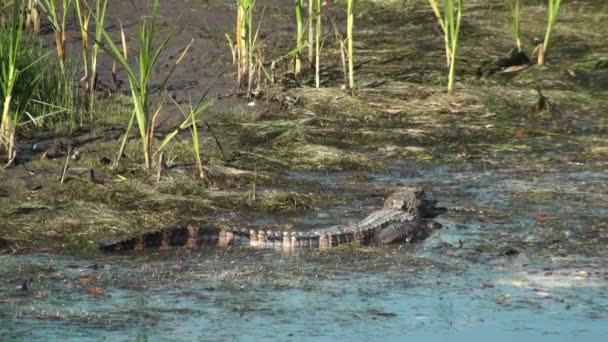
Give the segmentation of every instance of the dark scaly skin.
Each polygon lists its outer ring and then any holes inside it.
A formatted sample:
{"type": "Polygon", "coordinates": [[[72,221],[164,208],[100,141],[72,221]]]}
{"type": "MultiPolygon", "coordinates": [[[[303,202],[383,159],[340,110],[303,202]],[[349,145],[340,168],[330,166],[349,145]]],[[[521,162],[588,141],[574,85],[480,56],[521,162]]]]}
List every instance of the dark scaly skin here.
{"type": "Polygon", "coordinates": [[[219,246],[240,245],[263,247],[280,247],[284,249],[305,248],[317,248],[324,249],[347,244],[362,246],[403,242],[412,242],[424,240],[433,230],[441,228],[441,225],[433,220],[437,216],[444,213],[447,209],[435,206],[437,201],[427,197],[423,189],[417,188],[403,188],[386,198],[382,209],[374,211],[364,219],[354,224],[330,229],[318,232],[302,232],[262,230],[252,230],[203,226],[178,227],[157,231],[121,241],[102,244],[102,249],[107,251],[128,250],[151,248],[159,248],[182,247],[191,249],[201,245],[215,245],[219,246]]]}

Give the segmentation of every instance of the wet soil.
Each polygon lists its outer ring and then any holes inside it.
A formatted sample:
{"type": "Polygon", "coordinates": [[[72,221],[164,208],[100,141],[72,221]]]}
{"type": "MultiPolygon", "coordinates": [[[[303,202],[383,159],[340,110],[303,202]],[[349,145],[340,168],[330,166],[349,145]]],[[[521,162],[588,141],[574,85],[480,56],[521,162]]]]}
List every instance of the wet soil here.
{"type": "MultiPolygon", "coordinates": [[[[340,89],[338,45],[333,35],[326,36],[323,53],[323,88],[313,89],[310,71],[305,68],[299,87],[267,84],[260,97],[250,100],[237,96],[223,96],[201,122],[203,155],[208,173],[207,179],[197,179],[187,131],[167,151],[167,164],[157,182],[157,172],[147,173],[141,169],[136,138],[128,145],[125,161],[117,171],[109,168],[130,110],[127,83],[120,72],[118,92],[100,100],[103,113],[96,113],[95,123],[64,136],[34,134],[21,140],[19,164],[0,173],[2,235],[20,247],[34,244],[93,246],[98,238],[156,229],[160,226],[221,220],[233,225],[257,216],[262,221],[286,223],[303,214],[356,201],[362,214],[369,210],[365,203],[377,205],[391,189],[370,181],[373,175],[403,161],[417,165],[475,166],[489,171],[507,168],[541,170],[573,166],[603,173],[606,166],[606,113],[605,61],[601,57],[608,49],[601,41],[580,37],[585,32],[601,33],[604,3],[592,1],[565,5],[555,37],[555,44],[546,66],[534,66],[515,74],[485,73],[489,60],[500,66],[510,46],[507,21],[491,27],[489,17],[500,17],[501,9],[472,3],[466,8],[456,94],[446,95],[441,39],[434,30],[435,22],[425,5],[409,2],[403,6],[390,2],[363,2],[360,7],[356,45],[358,86],[351,96],[340,89]],[[327,190],[324,184],[340,172],[351,177],[342,188],[327,190]],[[58,183],[68,150],[76,151],[78,159],[71,158],[65,183],[58,183]],[[307,205],[292,205],[295,195],[307,205]],[[271,213],[287,218],[275,220],[271,213]],[[72,231],[82,232],[76,238],[72,231]]],[[[168,84],[170,95],[182,104],[201,95],[212,78],[227,69],[211,89],[211,96],[234,94],[234,71],[225,35],[233,30],[234,3],[226,1],[162,1],[159,10],[159,37],[173,29],[174,35],[157,69],[159,81],[180,51],[193,40],[192,48],[168,84]]],[[[261,20],[260,37],[269,61],[280,57],[291,45],[293,22],[290,4],[270,1],[257,3],[256,20],[261,20]]],[[[110,5],[106,27],[115,36],[123,26],[133,55],[138,20],[147,12],[146,1],[120,1],[110,5]]],[[[534,34],[542,34],[543,26],[532,20],[543,8],[532,5],[522,12],[525,49],[531,50],[534,34]]],[[[159,138],[181,119],[176,107],[167,106],[158,127],[159,138]]],[[[341,2],[325,9],[324,21],[342,24],[341,2]]],[[[111,84],[110,60],[102,54],[100,83],[111,84]]],[[[77,25],[70,23],[69,46],[75,61],[78,55],[77,25]]]]}
{"type": "MultiPolygon", "coordinates": [[[[167,165],[160,174],[142,171],[138,140],[132,140],[118,170],[109,169],[130,110],[125,79],[116,94],[102,96],[100,108],[111,108],[90,125],[71,134],[23,136],[19,164],[0,172],[0,320],[11,321],[10,336],[37,336],[31,327],[77,340],[87,329],[134,338],[164,338],[168,333],[197,340],[210,331],[219,339],[237,338],[244,326],[256,338],[308,337],[350,339],[365,336],[398,340],[403,334],[441,340],[445,333],[473,332],[479,340],[492,336],[581,337],[600,340],[605,335],[608,193],[607,95],[608,5],[603,1],[564,1],[546,66],[532,66],[513,74],[494,69],[513,47],[509,26],[501,1],[467,1],[463,21],[456,93],[445,94],[446,72],[442,37],[425,1],[361,1],[355,40],[357,86],[352,95],[341,89],[343,79],[337,42],[330,33],[324,43],[322,89],[314,89],[310,71],[306,69],[298,88],[288,82],[269,85],[257,99],[226,95],[204,116],[202,150],[208,178],[198,179],[187,131],[166,152],[167,165]],[[101,241],[183,224],[270,225],[296,229],[316,229],[359,219],[377,207],[396,186],[413,184],[427,187],[451,211],[439,220],[445,228],[420,245],[285,254],[272,250],[147,251],[142,254],[100,255],[96,245],[101,241]],[[80,158],[70,161],[65,183],[58,182],[70,147],[80,158]]],[[[234,3],[226,1],[161,1],[159,31],[178,30],[157,70],[162,76],[171,60],[194,38],[193,48],[168,85],[172,96],[183,105],[203,93],[211,78],[228,69],[211,90],[212,96],[234,93],[234,70],[224,34],[234,31],[234,3]]],[[[293,47],[294,32],[291,3],[268,0],[260,28],[268,61],[282,56],[293,47]]],[[[120,21],[132,38],[146,1],[116,1],[110,6],[107,28],[116,36],[120,21]]],[[[522,14],[523,47],[533,63],[533,39],[544,35],[544,5],[528,4],[522,14]]],[[[167,107],[158,138],[179,121],[179,111],[167,107]]],[[[345,3],[338,1],[327,11],[343,27],[345,3]]],[[[110,85],[110,61],[103,56],[101,82],[110,85]]],[[[71,37],[77,37],[76,26],[71,24],[71,37]]]]}

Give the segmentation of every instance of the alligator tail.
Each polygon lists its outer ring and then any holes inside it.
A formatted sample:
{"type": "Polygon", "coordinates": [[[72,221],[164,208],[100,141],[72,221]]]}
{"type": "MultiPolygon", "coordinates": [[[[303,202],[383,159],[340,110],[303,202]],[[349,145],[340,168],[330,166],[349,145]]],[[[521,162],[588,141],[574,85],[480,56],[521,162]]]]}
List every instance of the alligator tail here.
{"type": "Polygon", "coordinates": [[[106,252],[119,251],[141,250],[151,248],[163,249],[179,247],[187,249],[193,249],[204,246],[216,246],[220,247],[235,246],[268,247],[280,247],[286,250],[298,248],[311,248],[326,249],[346,244],[359,245],[369,245],[373,243],[373,232],[368,230],[332,232],[304,232],[221,228],[205,226],[196,226],[192,225],[185,227],[174,227],[143,234],[136,237],[102,243],[101,250],[106,252]]]}

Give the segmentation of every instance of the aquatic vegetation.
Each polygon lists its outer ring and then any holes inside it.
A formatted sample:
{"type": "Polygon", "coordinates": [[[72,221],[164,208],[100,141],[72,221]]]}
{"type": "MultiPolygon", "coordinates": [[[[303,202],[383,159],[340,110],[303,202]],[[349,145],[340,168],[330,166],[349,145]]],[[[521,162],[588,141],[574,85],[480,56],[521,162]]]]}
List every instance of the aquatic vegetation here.
{"type": "Polygon", "coordinates": [[[443,15],[440,11],[437,0],[429,0],[432,9],[442,29],[444,36],[447,64],[449,68],[448,81],[448,92],[452,94],[454,87],[454,82],[459,33],[461,24],[462,13],[463,9],[462,4],[462,0],[443,0],[443,15]]]}
{"type": "Polygon", "coordinates": [[[557,18],[560,8],[561,0],[548,0],[547,17],[547,26],[544,40],[538,48],[538,64],[542,66],[545,62],[546,54],[548,50],[549,46],[550,38],[557,20],[557,18]]]}
{"type": "Polygon", "coordinates": [[[505,0],[505,4],[509,12],[511,25],[514,37],[516,44],[517,51],[520,52],[522,51],[521,39],[520,28],[520,0],[505,0]]]}
{"type": "Polygon", "coordinates": [[[72,0],[67,0],[61,1],[61,6],[59,7],[56,0],[38,0],[38,3],[43,12],[47,17],[54,31],[57,53],[60,64],[61,70],[65,72],[66,52],[66,37],[65,35],[67,19],[67,15],[70,9],[72,0]]]}
{"type": "Polygon", "coordinates": [[[108,0],[96,0],[94,16],[95,20],[95,32],[93,46],[91,53],[90,64],[91,62],[91,73],[90,73],[86,88],[89,94],[89,112],[92,114],[94,107],[95,95],[95,91],[97,87],[97,65],[99,49],[99,44],[97,43],[101,40],[103,31],[108,0]]]}
{"type": "Polygon", "coordinates": [[[198,129],[198,122],[200,115],[215,103],[215,99],[205,101],[205,97],[211,86],[210,85],[205,93],[193,108],[191,100],[189,106],[189,112],[187,113],[173,100],[176,105],[182,113],[185,119],[182,124],[165,138],[160,148],[161,149],[176,136],[182,130],[189,129],[191,133],[193,151],[196,161],[200,179],[205,178],[205,173],[202,164],[200,146],[201,146],[198,129]]]}
{"type": "Polygon", "coordinates": [[[314,61],[314,49],[313,45],[314,39],[314,29],[313,25],[314,15],[314,0],[308,0],[308,15],[307,19],[308,33],[308,60],[310,65],[312,65],[314,61]]]}
{"type": "Polygon", "coordinates": [[[262,18],[260,18],[260,22],[254,34],[253,25],[253,15],[255,7],[255,0],[238,0],[237,5],[237,15],[235,37],[235,44],[227,33],[226,35],[232,51],[233,61],[237,66],[237,88],[240,89],[245,78],[247,81],[247,97],[250,98],[253,94],[254,85],[259,85],[261,81],[261,70],[267,75],[263,66],[264,52],[258,41],[258,36],[262,18]]]}
{"type": "Polygon", "coordinates": [[[303,39],[303,18],[302,14],[303,10],[303,0],[295,0],[295,7],[296,29],[296,50],[294,70],[295,75],[299,75],[301,71],[301,52],[304,46],[303,39]]]}
{"type": "MultiPolygon", "coordinates": [[[[83,62],[84,74],[81,80],[88,80],[89,52],[89,39],[88,30],[89,22],[91,17],[91,13],[83,11],[81,7],[81,0],[74,0],[74,6],[80,30],[82,41],[81,40],[82,45],[81,46],[83,62]]],[[[83,5],[88,6],[84,0],[83,5]]]]}
{"type": "MultiPolygon", "coordinates": [[[[126,38],[122,30],[122,51],[113,41],[112,37],[104,30],[101,35],[106,44],[99,46],[127,71],[134,108],[118,153],[116,157],[114,166],[118,165],[136,118],[142,145],[145,169],[149,171],[152,167],[155,119],[162,109],[161,103],[153,113],[150,107],[152,101],[149,86],[153,71],[161,54],[166,48],[168,43],[172,36],[172,32],[168,33],[160,42],[156,48],[153,47],[158,4],[158,0],[154,0],[150,17],[143,19],[139,26],[139,34],[138,39],[139,47],[137,65],[137,69],[132,68],[128,62],[126,38]]],[[[182,55],[188,50],[186,48],[182,55]]]]}
{"type": "Polygon", "coordinates": [[[349,82],[348,87],[353,90],[354,87],[354,64],[353,41],[354,9],[356,0],[347,0],[347,45],[348,67],[348,76],[349,82]]]}
{"type": "MultiPolygon", "coordinates": [[[[73,131],[77,126],[82,125],[82,111],[83,99],[74,81],[76,76],[76,66],[72,64],[67,65],[63,73],[56,59],[47,60],[50,53],[43,46],[42,42],[34,37],[24,36],[12,30],[0,29],[0,54],[4,57],[0,63],[3,65],[3,88],[0,94],[7,111],[13,119],[16,126],[22,134],[43,128],[56,131],[69,132],[73,131]],[[4,101],[9,94],[10,100],[4,101]],[[40,61],[46,59],[44,63],[40,61]]],[[[8,117],[4,116],[4,126],[6,130],[9,126],[8,117]]],[[[5,132],[5,139],[11,136],[5,132]]],[[[26,19],[21,17],[22,22],[26,19]]]]}
{"type": "MultiPolygon", "coordinates": [[[[8,41],[0,41],[0,52],[3,57],[0,61],[0,85],[2,89],[2,98],[3,102],[2,111],[0,119],[0,153],[5,152],[8,160],[7,164],[11,164],[14,159],[16,154],[15,141],[15,135],[18,123],[18,116],[17,112],[11,112],[11,103],[14,89],[20,72],[17,68],[17,59],[21,45],[21,40],[23,21],[19,5],[13,5],[10,30],[7,34],[9,36],[8,41]]],[[[32,86],[38,81],[34,79],[32,86]]],[[[0,34],[5,35],[2,31],[0,34]]]]}
{"type": "Polygon", "coordinates": [[[315,84],[316,88],[319,88],[320,84],[320,45],[322,25],[321,24],[321,0],[316,0],[316,18],[315,41],[315,84]]]}
{"type": "Polygon", "coordinates": [[[28,0],[25,6],[26,15],[25,16],[25,20],[24,24],[26,29],[36,34],[40,32],[41,28],[41,22],[40,13],[38,9],[38,0],[28,0]]]}

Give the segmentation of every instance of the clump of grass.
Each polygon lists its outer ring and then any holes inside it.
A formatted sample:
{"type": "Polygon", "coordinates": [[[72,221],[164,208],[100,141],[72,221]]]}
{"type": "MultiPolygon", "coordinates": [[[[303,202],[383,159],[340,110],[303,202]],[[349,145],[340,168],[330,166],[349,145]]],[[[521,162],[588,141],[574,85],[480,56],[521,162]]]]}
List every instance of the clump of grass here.
{"type": "Polygon", "coordinates": [[[199,117],[211,106],[215,103],[214,99],[206,101],[204,100],[210,87],[209,87],[197,104],[193,108],[191,100],[189,110],[187,114],[174,100],[174,104],[177,106],[184,116],[185,120],[180,126],[180,127],[166,137],[164,141],[168,142],[171,140],[182,130],[189,129],[191,134],[193,151],[199,173],[201,179],[205,178],[205,173],[203,167],[201,158],[200,143],[198,128],[199,117]]]}
{"type": "Polygon", "coordinates": [[[521,37],[520,30],[520,0],[505,0],[505,4],[509,12],[511,25],[516,45],[517,51],[520,52],[522,51],[521,37]]]}
{"type": "MultiPolygon", "coordinates": [[[[95,20],[95,31],[93,47],[90,60],[91,66],[91,72],[87,84],[86,89],[89,94],[89,112],[92,113],[94,109],[95,93],[97,86],[97,60],[100,48],[98,43],[101,39],[104,28],[105,16],[108,3],[108,0],[96,0],[95,10],[94,14],[95,20]]],[[[115,75],[115,64],[113,64],[113,75],[115,75]]]]}
{"type": "Polygon", "coordinates": [[[40,32],[41,27],[40,14],[38,10],[38,0],[28,0],[27,4],[25,8],[26,11],[25,22],[24,21],[25,28],[36,34],[40,32]]]}
{"type": "MultiPolygon", "coordinates": [[[[23,19],[20,9],[20,5],[16,4],[12,6],[12,13],[10,29],[8,32],[0,32],[2,38],[7,35],[9,39],[0,41],[0,50],[2,58],[0,61],[0,84],[2,92],[3,105],[0,120],[0,153],[6,152],[9,166],[14,159],[16,154],[15,143],[15,134],[18,121],[18,117],[17,112],[11,112],[11,105],[13,98],[13,94],[20,72],[17,66],[17,60],[21,46],[21,42],[23,19]]],[[[37,83],[37,80],[33,80],[32,86],[37,83]]]]}
{"type": "MultiPolygon", "coordinates": [[[[91,15],[90,11],[86,12],[87,8],[81,8],[81,0],[77,0],[74,2],[75,6],[75,10],[81,34],[82,42],[82,54],[83,62],[84,74],[81,80],[87,80],[88,76],[89,56],[89,39],[88,28],[91,15]]],[[[83,4],[88,5],[83,0],[83,4]]]]}
{"type": "Polygon", "coordinates": [[[8,30],[0,29],[0,55],[7,58],[0,58],[2,86],[0,96],[3,100],[3,112],[8,113],[2,117],[4,121],[2,134],[5,148],[11,151],[11,158],[17,154],[14,148],[7,148],[12,142],[14,146],[16,136],[15,132],[19,129],[23,134],[32,126],[49,128],[57,131],[70,131],[82,122],[82,116],[77,117],[84,102],[80,93],[74,86],[76,71],[72,66],[66,67],[66,71],[62,72],[56,60],[39,62],[49,55],[35,38],[29,38],[22,35],[24,16],[20,9],[20,24],[8,30]]]}
{"type": "Polygon", "coordinates": [[[134,109],[128,124],[126,133],[121,144],[114,166],[117,166],[124,151],[131,129],[136,118],[142,144],[145,169],[149,171],[152,167],[152,150],[154,138],[154,123],[156,115],[160,112],[162,105],[159,106],[154,114],[151,110],[151,97],[149,91],[149,85],[154,67],[157,63],[161,53],[165,50],[172,35],[172,31],[162,39],[159,45],[154,49],[153,44],[158,4],[158,0],[154,0],[151,16],[143,19],[139,26],[139,34],[138,38],[139,52],[137,63],[137,69],[132,68],[128,62],[126,38],[121,28],[122,46],[122,51],[113,41],[112,37],[104,30],[102,36],[106,44],[99,46],[123,67],[127,74],[130,86],[134,109]]]}
{"type": "Polygon", "coordinates": [[[57,0],[38,0],[38,3],[44,13],[48,18],[53,29],[55,38],[57,53],[60,64],[61,70],[65,72],[66,52],[66,39],[65,35],[66,29],[67,17],[71,4],[72,0],[67,0],[61,1],[61,5],[59,8],[57,0]]]}
{"type": "Polygon", "coordinates": [[[315,85],[318,89],[320,85],[320,51],[321,29],[322,29],[321,22],[321,0],[316,0],[316,17],[315,42],[315,85]]]}
{"type": "Polygon", "coordinates": [[[462,4],[462,0],[443,0],[443,15],[439,9],[438,0],[429,0],[432,9],[442,29],[444,36],[447,63],[449,68],[448,81],[448,92],[453,94],[455,72],[458,41],[463,8],[462,4]]]}
{"type": "MultiPolygon", "coordinates": [[[[117,167],[126,146],[130,132],[136,119],[142,146],[145,171],[151,171],[154,154],[159,153],[177,134],[180,130],[191,128],[192,124],[196,125],[196,118],[210,106],[210,102],[202,103],[191,109],[190,113],[179,128],[165,137],[158,149],[154,150],[155,122],[164,105],[162,100],[154,112],[151,108],[152,102],[149,86],[153,71],[162,52],[166,50],[168,43],[173,35],[173,31],[168,33],[155,48],[153,46],[158,6],[159,0],[154,0],[151,15],[140,22],[138,39],[139,51],[137,62],[137,69],[131,67],[128,61],[126,38],[121,28],[122,51],[113,41],[109,34],[103,29],[101,33],[106,45],[99,45],[106,52],[119,64],[123,67],[127,74],[131,90],[132,101],[134,108],[128,123],[127,128],[113,166],[117,167]]],[[[161,84],[160,88],[164,89],[166,84],[176,67],[184,58],[191,46],[192,41],[181,53],[161,84]]]]}
{"type": "Polygon", "coordinates": [[[314,38],[314,29],[313,25],[314,11],[314,0],[308,0],[308,14],[307,18],[308,34],[308,60],[310,65],[312,65],[314,58],[314,50],[313,46],[314,38]]]}
{"type": "Polygon", "coordinates": [[[255,7],[255,0],[237,0],[237,15],[235,37],[235,44],[227,33],[226,36],[232,50],[233,61],[237,66],[237,88],[240,90],[245,78],[247,81],[247,96],[250,98],[253,94],[253,90],[254,84],[259,85],[261,71],[267,74],[262,65],[264,56],[263,50],[258,41],[258,36],[260,24],[254,32],[253,25],[253,15],[255,7]]]}
{"type": "Polygon", "coordinates": [[[354,12],[355,0],[347,0],[347,42],[348,70],[349,88],[352,89],[354,88],[354,65],[353,42],[353,36],[354,16],[354,12]]]}
{"type": "Polygon", "coordinates": [[[546,53],[547,53],[552,32],[556,23],[561,3],[561,0],[548,0],[548,6],[547,13],[548,17],[547,26],[545,37],[543,43],[540,44],[538,48],[538,64],[542,66],[545,62],[546,53]]]}
{"type": "Polygon", "coordinates": [[[304,46],[303,39],[303,18],[302,14],[303,8],[303,0],[295,0],[295,7],[296,29],[296,49],[297,51],[295,57],[294,73],[296,76],[300,74],[301,70],[301,52],[304,46]]]}

